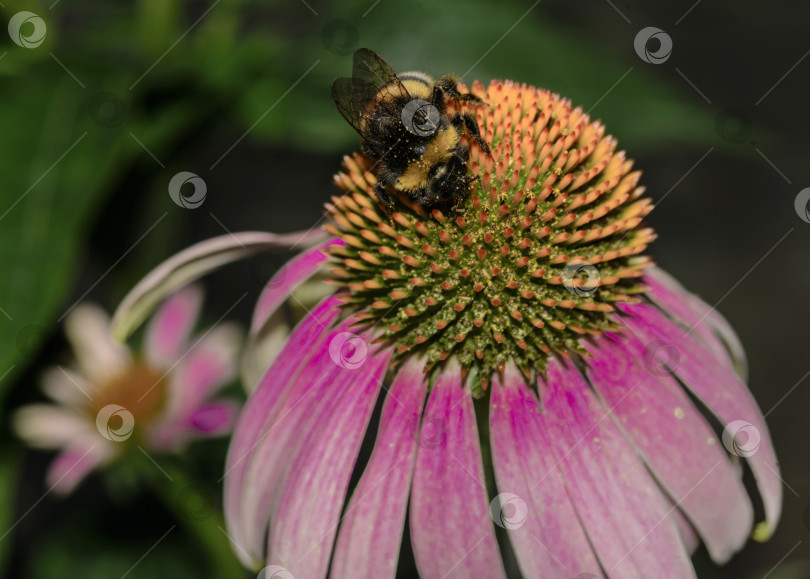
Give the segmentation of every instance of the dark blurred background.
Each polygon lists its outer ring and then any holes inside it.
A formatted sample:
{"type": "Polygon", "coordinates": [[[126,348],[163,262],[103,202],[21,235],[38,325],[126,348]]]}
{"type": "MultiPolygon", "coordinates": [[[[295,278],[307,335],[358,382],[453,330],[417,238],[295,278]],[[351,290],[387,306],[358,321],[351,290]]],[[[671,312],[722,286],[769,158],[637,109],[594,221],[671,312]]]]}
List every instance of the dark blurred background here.
{"type": "MultiPolygon", "coordinates": [[[[648,219],[661,235],[651,250],[658,263],[731,320],[750,357],[750,387],[767,417],[782,466],[786,494],[782,521],[770,543],[751,543],[724,568],[715,567],[701,548],[694,561],[702,578],[810,578],[810,474],[806,414],[810,408],[810,307],[808,300],[810,215],[793,201],[807,186],[810,83],[810,7],[807,3],[678,1],[662,5],[614,0],[520,2],[352,0],[334,4],[319,0],[182,2],[173,0],[4,2],[3,23],[25,10],[43,19],[48,30],[38,46],[31,21],[14,38],[0,29],[0,444],[0,534],[16,526],[0,543],[0,569],[10,577],[51,578],[68,573],[85,577],[206,577],[212,574],[191,535],[175,532],[131,571],[126,571],[178,517],[143,490],[130,490],[125,472],[90,477],[68,501],[41,495],[49,455],[24,450],[8,431],[8,415],[19,404],[42,399],[37,382],[41,370],[69,353],[57,320],[77,300],[90,299],[111,309],[143,274],[163,259],[194,242],[235,230],[288,231],[308,228],[319,219],[342,155],[356,148],[358,137],[335,110],[330,95],[331,80],[350,73],[352,51],[370,46],[399,71],[456,72],[466,81],[507,78],[553,89],[602,120],[643,172],[643,182],[658,206],[648,219]],[[197,174],[207,186],[205,202],[193,211],[176,205],[168,194],[168,181],[181,170],[197,174]],[[660,32],[635,49],[636,34],[652,25],[660,32]]],[[[206,317],[215,320],[249,287],[251,294],[232,313],[246,323],[262,285],[288,256],[280,253],[235,264],[207,279],[206,317]]],[[[225,443],[191,449],[187,458],[214,501],[225,443]]]]}

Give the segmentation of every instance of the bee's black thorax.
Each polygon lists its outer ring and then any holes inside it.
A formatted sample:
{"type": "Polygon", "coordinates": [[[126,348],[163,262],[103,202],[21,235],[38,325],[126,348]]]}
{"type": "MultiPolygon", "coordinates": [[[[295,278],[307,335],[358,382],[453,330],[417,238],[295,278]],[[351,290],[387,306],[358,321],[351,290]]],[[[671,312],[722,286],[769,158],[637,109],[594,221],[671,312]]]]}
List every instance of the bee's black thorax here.
{"type": "Polygon", "coordinates": [[[422,72],[409,72],[398,75],[377,55],[365,48],[355,52],[355,77],[338,79],[333,86],[333,96],[342,114],[360,132],[362,152],[374,160],[374,171],[378,176],[377,197],[390,210],[395,206],[389,187],[405,194],[427,209],[453,207],[467,196],[472,179],[467,169],[468,147],[460,140],[463,132],[470,134],[488,154],[489,146],[481,137],[475,120],[469,113],[447,116],[447,101],[481,102],[479,98],[457,91],[457,78],[445,75],[437,80],[422,72]]]}

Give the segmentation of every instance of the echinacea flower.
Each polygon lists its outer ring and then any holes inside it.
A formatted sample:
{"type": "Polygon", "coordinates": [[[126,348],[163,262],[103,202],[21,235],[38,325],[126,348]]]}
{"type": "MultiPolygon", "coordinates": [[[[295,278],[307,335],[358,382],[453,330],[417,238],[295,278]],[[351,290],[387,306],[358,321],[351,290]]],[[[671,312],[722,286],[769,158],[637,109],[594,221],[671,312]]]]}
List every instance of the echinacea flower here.
{"type": "Polygon", "coordinates": [[[156,451],[178,451],[193,439],[225,435],[231,431],[238,408],[236,401],[213,398],[236,374],[241,331],[232,324],[219,324],[191,340],[191,335],[201,306],[202,292],[189,286],[170,297],[151,320],[147,329],[142,352],[134,352],[112,339],[109,316],[99,307],[90,303],[77,305],[66,318],[66,332],[76,357],[75,368],[53,367],[43,375],[43,390],[56,404],[32,404],[17,411],[13,421],[18,435],[34,447],[60,451],[47,472],[47,484],[60,494],[69,493],[90,471],[111,461],[133,446],[156,451]]]}
{"type": "MultiPolygon", "coordinates": [[[[327,267],[336,288],[296,326],[251,396],[236,425],[224,477],[226,519],[233,546],[247,567],[265,569],[268,577],[394,578],[403,544],[408,542],[421,577],[505,577],[504,552],[511,551],[525,577],[694,577],[690,556],[701,540],[715,562],[725,563],[751,537],[768,538],[781,514],[781,487],[777,463],[764,419],[744,383],[745,357],[735,334],[721,316],[641,255],[655,236],[641,221],[653,207],[638,185],[639,174],[601,125],[557,95],[526,85],[495,81],[471,86],[484,105],[462,105],[473,114],[492,149],[491,157],[471,142],[469,169],[477,179],[467,200],[455,213],[423,210],[402,195],[390,216],[375,199],[374,161],[358,154],[347,158],[335,181],[343,193],[328,206],[330,240],[297,256],[267,285],[256,308],[250,335],[255,342],[293,289],[327,267]],[[754,506],[742,482],[740,458],[745,458],[757,483],[765,520],[754,527],[754,506]]],[[[129,308],[160,285],[155,279],[132,292],[129,308]]]]}

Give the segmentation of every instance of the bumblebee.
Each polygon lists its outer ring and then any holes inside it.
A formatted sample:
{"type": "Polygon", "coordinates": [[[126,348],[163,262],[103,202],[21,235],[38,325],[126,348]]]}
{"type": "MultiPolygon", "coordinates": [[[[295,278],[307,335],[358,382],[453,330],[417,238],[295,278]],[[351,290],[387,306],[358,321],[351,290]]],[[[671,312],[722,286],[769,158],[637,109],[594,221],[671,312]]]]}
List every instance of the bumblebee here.
{"type": "Polygon", "coordinates": [[[445,75],[436,80],[421,72],[410,72],[397,75],[383,59],[369,49],[361,48],[354,53],[352,77],[337,78],[332,87],[332,96],[341,114],[361,135],[361,151],[374,161],[378,180],[374,193],[390,214],[395,207],[395,195],[390,189],[404,193],[425,210],[456,208],[467,198],[472,179],[467,172],[469,149],[460,139],[463,131],[475,139],[487,155],[491,150],[481,135],[475,119],[470,113],[447,116],[447,101],[483,103],[478,97],[457,90],[457,77],[445,75]]]}

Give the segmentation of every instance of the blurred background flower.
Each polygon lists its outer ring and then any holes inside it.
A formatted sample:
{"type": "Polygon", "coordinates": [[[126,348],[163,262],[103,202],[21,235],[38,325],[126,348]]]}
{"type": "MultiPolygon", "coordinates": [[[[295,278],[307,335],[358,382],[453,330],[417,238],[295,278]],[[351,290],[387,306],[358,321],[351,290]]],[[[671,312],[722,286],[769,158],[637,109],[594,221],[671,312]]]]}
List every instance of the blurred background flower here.
{"type": "Polygon", "coordinates": [[[31,446],[61,451],[48,470],[45,484],[57,494],[67,494],[92,470],[133,447],[130,438],[140,451],[148,456],[148,451],[180,451],[192,439],[224,435],[230,432],[239,407],[233,400],[210,400],[218,391],[235,377],[240,343],[240,331],[233,324],[220,324],[209,329],[192,341],[190,335],[198,316],[202,295],[198,288],[189,287],[170,297],[153,317],[147,330],[143,352],[133,352],[113,339],[109,317],[100,307],[87,303],[78,304],[66,317],[65,325],[76,359],[75,366],[48,368],[43,377],[43,390],[58,404],[31,404],[18,409],[13,417],[16,433],[31,446]]]}
{"type": "MultiPolygon", "coordinates": [[[[660,235],[653,252],[655,260],[732,321],[749,355],[751,389],[768,419],[786,483],[784,517],[771,542],[750,545],[725,568],[715,567],[701,548],[694,559],[701,577],[805,577],[810,485],[805,475],[808,437],[803,411],[810,402],[805,351],[810,340],[806,251],[810,239],[810,219],[793,205],[806,186],[807,68],[806,24],[810,7],[787,2],[722,5],[690,0],[662,5],[627,2],[540,2],[379,2],[139,0],[131,3],[78,1],[3,1],[0,41],[0,176],[0,497],[0,565],[10,576],[44,578],[78,570],[87,577],[222,576],[200,556],[192,534],[172,526],[190,520],[213,521],[208,504],[218,502],[226,440],[188,446],[182,458],[199,480],[201,493],[178,494],[167,508],[131,487],[128,473],[114,469],[84,482],[66,502],[41,495],[49,457],[24,451],[9,427],[14,409],[41,401],[37,379],[66,349],[60,327],[73,304],[90,298],[109,311],[143,274],[160,261],[195,242],[233,231],[289,231],[309,228],[319,219],[341,156],[357,147],[357,136],[335,110],[328,90],[334,78],[345,74],[355,47],[370,46],[398,70],[451,71],[470,79],[512,78],[558,91],[603,121],[644,171],[643,182],[658,207],[648,218],[660,235]]],[[[212,325],[224,315],[246,321],[263,286],[289,256],[282,253],[251,258],[211,277],[203,325],[212,325]]],[[[283,313],[289,326],[304,311],[293,299],[283,313]]]]}

